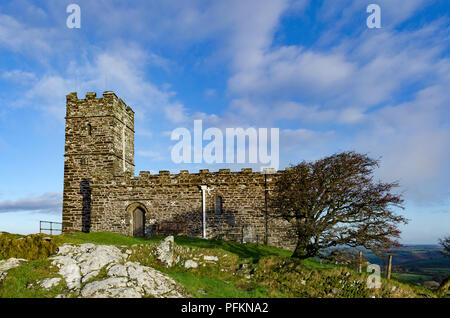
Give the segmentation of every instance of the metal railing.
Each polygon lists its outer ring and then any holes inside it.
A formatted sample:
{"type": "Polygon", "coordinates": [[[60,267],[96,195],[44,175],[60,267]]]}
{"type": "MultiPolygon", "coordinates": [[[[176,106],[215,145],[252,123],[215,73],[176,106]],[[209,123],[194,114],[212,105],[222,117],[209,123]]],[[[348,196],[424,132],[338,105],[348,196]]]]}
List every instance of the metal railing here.
{"type": "Polygon", "coordinates": [[[62,233],[62,223],[58,222],[46,221],[40,221],[40,233],[48,234],[53,235],[53,232],[56,231],[58,235],[62,233]],[[46,233],[42,231],[48,231],[51,233],[46,233]],[[43,227],[46,226],[47,226],[47,228],[43,227]],[[56,224],[56,228],[55,226],[56,224]]]}

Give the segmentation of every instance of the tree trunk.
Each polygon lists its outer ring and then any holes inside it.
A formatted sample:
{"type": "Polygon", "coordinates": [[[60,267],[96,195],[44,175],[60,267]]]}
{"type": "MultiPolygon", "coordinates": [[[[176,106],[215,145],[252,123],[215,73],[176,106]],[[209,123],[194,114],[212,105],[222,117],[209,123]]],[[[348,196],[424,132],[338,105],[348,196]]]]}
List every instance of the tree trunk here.
{"type": "Polygon", "coordinates": [[[307,237],[302,235],[299,235],[296,247],[291,257],[293,258],[304,259],[308,258],[315,255],[311,255],[309,245],[310,245],[311,237],[307,237]]]}
{"type": "Polygon", "coordinates": [[[447,294],[450,287],[450,276],[449,276],[442,282],[438,290],[438,293],[440,297],[445,297],[447,294]]]}

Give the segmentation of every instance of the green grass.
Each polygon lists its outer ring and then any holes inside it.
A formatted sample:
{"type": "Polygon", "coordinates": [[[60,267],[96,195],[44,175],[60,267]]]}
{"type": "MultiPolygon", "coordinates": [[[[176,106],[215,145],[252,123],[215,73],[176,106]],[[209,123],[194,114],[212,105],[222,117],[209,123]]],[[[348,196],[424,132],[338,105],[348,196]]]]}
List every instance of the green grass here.
{"type": "Polygon", "coordinates": [[[256,298],[267,297],[267,293],[264,288],[258,287],[248,286],[238,284],[230,278],[222,277],[219,275],[210,276],[205,274],[195,275],[188,271],[182,270],[170,270],[166,271],[166,274],[185,287],[186,291],[193,296],[197,298],[256,298]]]}
{"type": "Polygon", "coordinates": [[[41,259],[30,262],[9,270],[7,276],[0,284],[0,298],[53,298],[62,292],[65,288],[65,283],[62,279],[59,284],[48,291],[38,287],[35,281],[53,277],[58,277],[56,269],[52,268],[48,259],[41,259]]]}
{"type": "MultiPolygon", "coordinates": [[[[250,259],[256,264],[261,257],[274,256],[289,257],[292,252],[285,250],[270,246],[251,244],[243,244],[219,240],[206,240],[198,238],[175,236],[175,243],[180,246],[194,248],[200,248],[216,250],[222,250],[236,255],[242,259],[250,259]]],[[[85,243],[102,244],[109,245],[124,246],[152,244],[160,242],[165,237],[161,236],[147,237],[143,238],[131,237],[109,232],[81,233],[74,233],[74,234],[54,236],[55,243],[59,245],[65,243],[81,244],[85,243]]]]}
{"type": "Polygon", "coordinates": [[[59,245],[65,243],[80,244],[87,243],[91,243],[99,245],[116,245],[114,246],[126,245],[130,246],[136,244],[152,244],[160,241],[163,237],[151,237],[141,238],[126,236],[115,233],[106,232],[102,232],[86,233],[79,232],[77,233],[63,235],[53,236],[55,242],[59,245]]]}
{"type": "Polygon", "coordinates": [[[6,238],[12,239],[21,238],[19,237],[24,237],[24,235],[18,234],[14,234],[6,232],[0,232],[0,236],[2,236],[6,238]]]}
{"type": "Polygon", "coordinates": [[[398,278],[404,280],[411,281],[417,283],[422,283],[425,281],[432,280],[433,277],[432,276],[416,274],[408,273],[396,273],[391,275],[394,278],[398,278]]]}
{"type": "Polygon", "coordinates": [[[270,246],[251,244],[252,243],[243,244],[220,240],[208,240],[177,236],[179,237],[175,237],[175,243],[184,247],[199,248],[203,248],[217,250],[222,250],[237,255],[241,259],[251,259],[253,263],[257,263],[261,257],[264,257],[272,256],[289,257],[292,253],[289,251],[270,246]]]}
{"type": "Polygon", "coordinates": [[[333,264],[328,263],[324,261],[321,262],[319,259],[313,258],[309,258],[307,259],[301,260],[300,263],[309,269],[321,270],[325,270],[335,268],[337,267],[333,264]]]}

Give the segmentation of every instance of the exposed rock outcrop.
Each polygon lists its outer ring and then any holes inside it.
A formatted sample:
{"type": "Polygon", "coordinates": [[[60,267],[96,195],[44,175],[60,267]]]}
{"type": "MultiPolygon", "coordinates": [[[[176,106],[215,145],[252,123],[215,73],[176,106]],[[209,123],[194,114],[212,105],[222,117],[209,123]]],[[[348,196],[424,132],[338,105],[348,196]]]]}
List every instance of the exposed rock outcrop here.
{"type": "Polygon", "coordinates": [[[185,263],[185,268],[196,268],[198,267],[198,263],[192,260],[187,260],[185,263]]]}
{"type": "Polygon", "coordinates": [[[8,270],[20,266],[22,262],[26,262],[26,259],[10,258],[9,259],[1,261],[0,262],[0,282],[6,277],[8,270]]]}
{"type": "Polygon", "coordinates": [[[62,278],[49,278],[38,282],[41,287],[48,290],[55,286],[56,286],[60,283],[61,279],[62,278]]]}
{"type": "MultiPolygon", "coordinates": [[[[51,258],[53,264],[59,268],[59,273],[65,280],[69,289],[79,297],[92,298],[112,298],[169,297],[184,297],[188,296],[182,287],[169,277],[154,269],[135,262],[128,262],[128,253],[122,253],[120,249],[114,246],[88,244],[76,245],[66,245],[60,247],[56,256],[51,258]]],[[[167,264],[171,264],[170,250],[173,250],[173,238],[169,249],[170,239],[164,241],[161,256],[167,264]]]]}
{"type": "Polygon", "coordinates": [[[172,236],[168,236],[163,240],[157,248],[157,258],[168,267],[171,267],[173,263],[174,253],[174,237],[172,236]]]}

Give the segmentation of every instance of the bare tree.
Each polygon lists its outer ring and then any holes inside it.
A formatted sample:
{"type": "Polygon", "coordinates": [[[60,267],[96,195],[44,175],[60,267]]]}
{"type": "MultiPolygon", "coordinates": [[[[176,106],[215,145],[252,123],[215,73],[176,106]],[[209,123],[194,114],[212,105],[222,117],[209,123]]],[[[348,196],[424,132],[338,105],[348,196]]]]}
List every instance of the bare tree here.
{"type": "Polygon", "coordinates": [[[353,247],[364,247],[376,252],[400,245],[397,240],[400,234],[398,227],[400,223],[407,223],[407,219],[393,212],[392,207],[403,208],[401,195],[390,193],[399,183],[385,183],[373,181],[373,171],[378,165],[378,161],[370,158],[366,155],[353,152],[343,152],[312,162],[303,162],[285,170],[277,181],[271,202],[276,215],[285,219],[295,226],[297,237],[297,245],[292,257],[299,258],[306,258],[318,255],[325,249],[342,246],[353,247]]]}

